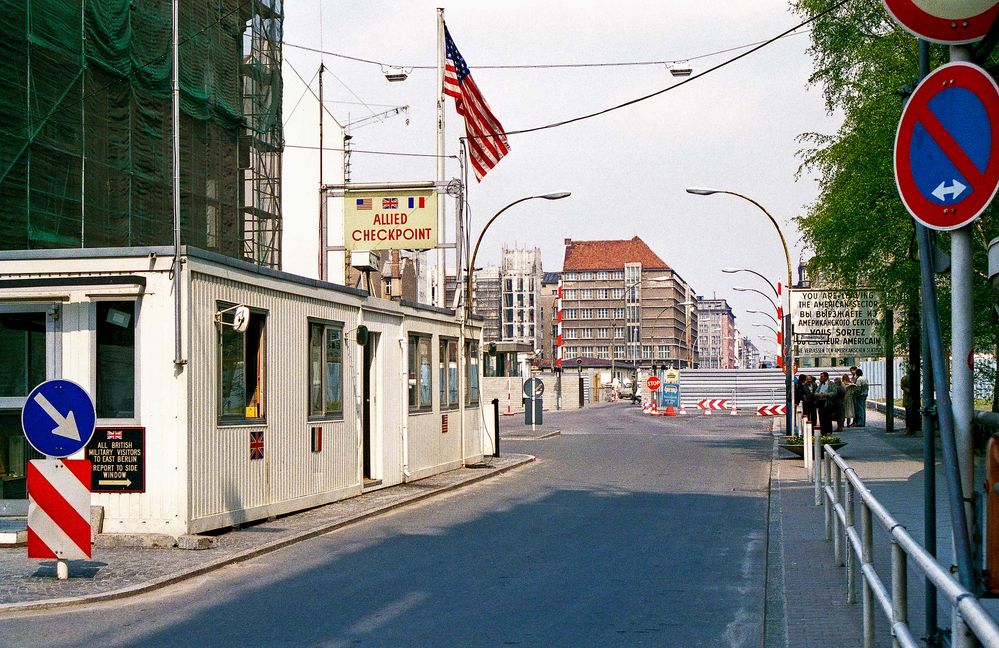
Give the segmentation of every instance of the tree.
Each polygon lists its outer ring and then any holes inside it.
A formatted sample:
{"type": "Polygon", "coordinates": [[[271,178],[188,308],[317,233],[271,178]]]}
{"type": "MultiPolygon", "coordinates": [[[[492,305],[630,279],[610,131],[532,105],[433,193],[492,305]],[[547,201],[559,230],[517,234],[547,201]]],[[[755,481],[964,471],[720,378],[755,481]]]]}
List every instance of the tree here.
{"type": "MultiPolygon", "coordinates": [[[[808,133],[801,135],[803,168],[819,172],[819,197],[798,221],[805,240],[815,253],[809,268],[841,287],[869,286],[881,291],[885,307],[904,313],[901,335],[896,336],[899,346],[908,345],[912,363],[913,347],[918,348],[919,273],[913,220],[901,203],[894,180],[893,153],[895,135],[907,94],[915,85],[918,74],[918,40],[895,24],[880,3],[855,1],[846,3],[812,23],[810,53],[815,57],[815,70],[809,81],[821,86],[828,110],[843,114],[843,124],[836,134],[808,133]]],[[[977,280],[975,327],[976,347],[996,351],[999,340],[991,313],[995,298],[987,283],[987,244],[999,231],[992,206],[975,226],[978,235],[974,258],[977,280]]],[[[938,296],[946,345],[949,339],[949,275],[938,276],[938,296]]],[[[801,15],[812,16],[836,3],[830,0],[795,0],[792,7],[801,15]]],[[[931,47],[931,68],[946,62],[947,48],[931,47]]],[[[947,235],[941,235],[941,248],[950,249],[947,235]]],[[[993,389],[993,409],[999,405],[999,394],[993,389]]]]}

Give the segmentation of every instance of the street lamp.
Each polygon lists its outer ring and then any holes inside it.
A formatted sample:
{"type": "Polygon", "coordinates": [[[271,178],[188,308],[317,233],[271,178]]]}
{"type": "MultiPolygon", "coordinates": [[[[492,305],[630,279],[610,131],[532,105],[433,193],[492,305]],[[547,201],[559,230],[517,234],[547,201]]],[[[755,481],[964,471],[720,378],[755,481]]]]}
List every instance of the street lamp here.
{"type": "Polygon", "coordinates": [[[779,326],[780,324],[776,318],[768,312],[764,311],[756,310],[752,309],[748,309],[746,312],[748,313],[765,315],[773,321],[776,326],[779,326]]]}
{"type": "Polygon", "coordinates": [[[793,361],[791,355],[792,326],[791,321],[791,299],[790,290],[792,282],[791,258],[786,239],[782,230],[776,219],[761,204],[745,195],[731,191],[698,187],[690,187],[686,189],[689,194],[707,196],[717,194],[725,194],[737,197],[751,203],[766,215],[777,231],[785,255],[787,276],[788,308],[784,316],[784,324],[785,338],[783,346],[786,400],[786,433],[790,434],[792,429],[793,413],[792,379],[793,361]]]}
{"type": "Polygon", "coordinates": [[[466,314],[470,316],[472,309],[471,305],[472,299],[473,274],[472,270],[475,266],[475,260],[479,246],[484,235],[487,230],[496,219],[506,210],[515,205],[528,200],[535,199],[557,200],[571,196],[571,192],[558,192],[546,194],[524,197],[514,201],[505,206],[496,213],[485,225],[479,235],[467,266],[467,280],[465,306],[466,314]]]}
{"type": "Polygon", "coordinates": [[[779,317],[782,316],[781,307],[771,298],[765,293],[757,289],[737,286],[732,289],[739,292],[754,292],[764,297],[774,308],[779,317]]]}
{"type": "Polygon", "coordinates": [[[732,273],[745,272],[753,274],[763,279],[772,289],[775,295],[779,298],[780,294],[773,282],[764,275],[756,271],[745,268],[735,268],[728,267],[722,268],[722,272],[727,273],[732,273]]]}

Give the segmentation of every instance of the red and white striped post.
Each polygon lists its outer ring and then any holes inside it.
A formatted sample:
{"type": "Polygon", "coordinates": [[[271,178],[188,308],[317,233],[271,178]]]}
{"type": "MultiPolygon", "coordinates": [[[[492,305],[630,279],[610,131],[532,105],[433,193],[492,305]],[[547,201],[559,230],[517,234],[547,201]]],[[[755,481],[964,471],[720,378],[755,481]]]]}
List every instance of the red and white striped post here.
{"type": "Polygon", "coordinates": [[[57,559],[57,578],[68,579],[68,559],[91,558],[90,492],[91,462],[85,459],[47,459],[30,461],[27,469],[28,509],[28,531],[27,546],[29,559],[57,559]]]}

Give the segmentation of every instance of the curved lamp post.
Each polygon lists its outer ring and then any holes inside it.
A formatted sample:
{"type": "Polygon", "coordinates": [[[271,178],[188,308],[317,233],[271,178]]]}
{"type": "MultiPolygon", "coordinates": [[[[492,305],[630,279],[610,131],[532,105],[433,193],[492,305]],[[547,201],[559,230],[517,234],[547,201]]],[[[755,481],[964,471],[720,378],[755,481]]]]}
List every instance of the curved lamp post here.
{"type": "Polygon", "coordinates": [[[689,194],[707,196],[717,194],[727,194],[744,200],[752,204],[765,214],[777,231],[785,255],[787,276],[788,307],[784,317],[784,325],[785,337],[782,351],[784,359],[786,410],[785,422],[786,426],[786,433],[791,434],[793,419],[792,379],[793,363],[791,351],[792,330],[791,321],[791,298],[792,274],[791,259],[786,239],[782,230],[776,219],[761,204],[745,195],[733,191],[696,187],[690,187],[686,189],[689,194]]]}
{"type": "Polygon", "coordinates": [[[779,304],[778,304],[764,292],[753,288],[741,287],[737,286],[732,289],[739,292],[754,292],[764,297],[774,308],[779,317],[782,316],[782,310],[779,304]]]}
{"type": "Polygon", "coordinates": [[[745,312],[749,313],[765,315],[769,318],[774,322],[775,326],[780,326],[780,324],[774,316],[767,312],[758,310],[749,309],[745,312]]]}
{"type": "Polygon", "coordinates": [[[722,272],[727,273],[732,273],[745,272],[753,274],[762,279],[769,285],[774,292],[775,296],[779,298],[780,294],[777,288],[771,280],[764,275],[756,271],[746,268],[735,268],[728,267],[722,268],[722,272]]]}
{"type": "Polygon", "coordinates": [[[525,201],[534,199],[557,200],[571,196],[571,192],[559,192],[553,193],[524,197],[514,201],[505,206],[494,215],[490,219],[485,225],[479,235],[467,266],[467,280],[465,306],[466,314],[470,315],[472,310],[471,307],[472,296],[473,274],[472,270],[475,266],[474,264],[481,241],[485,233],[494,221],[504,212],[511,207],[525,201]]]}

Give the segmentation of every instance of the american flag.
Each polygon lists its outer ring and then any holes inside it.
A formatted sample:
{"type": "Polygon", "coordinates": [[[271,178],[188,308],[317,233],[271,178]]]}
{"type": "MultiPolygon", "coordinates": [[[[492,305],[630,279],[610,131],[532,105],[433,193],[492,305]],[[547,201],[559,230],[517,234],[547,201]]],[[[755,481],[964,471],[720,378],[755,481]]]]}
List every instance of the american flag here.
{"type": "Polygon", "coordinates": [[[478,181],[509,152],[509,144],[502,126],[491,112],[487,103],[471,77],[468,66],[458,51],[446,27],[445,26],[446,57],[443,82],[443,93],[455,99],[456,112],[464,117],[470,159],[473,170],[478,181]]]}
{"type": "Polygon", "coordinates": [[[370,198],[362,199],[358,198],[356,201],[356,210],[372,210],[372,201],[370,198]]]}
{"type": "Polygon", "coordinates": [[[250,460],[259,460],[264,458],[264,431],[250,431],[250,460]]]}
{"type": "Polygon", "coordinates": [[[119,431],[107,431],[107,440],[123,440],[123,435],[122,431],[118,430],[119,431]]]}
{"type": "Polygon", "coordinates": [[[398,198],[395,197],[391,198],[382,198],[382,209],[398,209],[398,198]]]}

